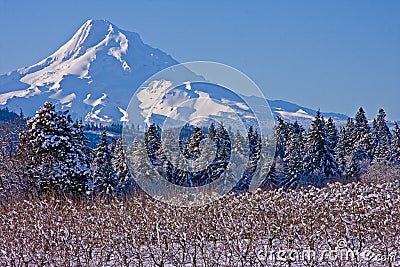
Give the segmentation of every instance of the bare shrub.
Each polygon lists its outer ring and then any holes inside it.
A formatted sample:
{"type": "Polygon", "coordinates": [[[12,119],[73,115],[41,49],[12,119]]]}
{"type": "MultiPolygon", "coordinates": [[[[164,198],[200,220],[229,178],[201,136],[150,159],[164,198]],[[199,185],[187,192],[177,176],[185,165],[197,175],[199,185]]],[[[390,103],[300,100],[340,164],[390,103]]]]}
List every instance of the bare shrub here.
{"type": "Polygon", "coordinates": [[[137,193],[121,202],[117,199],[105,201],[99,199],[89,200],[73,200],[50,194],[26,198],[2,199],[0,209],[0,266],[7,266],[205,266],[365,266],[394,266],[400,262],[397,249],[400,244],[400,190],[399,169],[384,165],[373,165],[359,181],[346,184],[332,183],[323,188],[305,187],[296,189],[260,191],[236,195],[230,194],[211,205],[190,208],[174,207],[158,202],[142,193],[137,193]],[[346,251],[348,257],[334,257],[328,253],[346,251]],[[380,259],[364,257],[365,251],[378,255],[380,259]],[[299,257],[309,251],[311,257],[299,257]]]}

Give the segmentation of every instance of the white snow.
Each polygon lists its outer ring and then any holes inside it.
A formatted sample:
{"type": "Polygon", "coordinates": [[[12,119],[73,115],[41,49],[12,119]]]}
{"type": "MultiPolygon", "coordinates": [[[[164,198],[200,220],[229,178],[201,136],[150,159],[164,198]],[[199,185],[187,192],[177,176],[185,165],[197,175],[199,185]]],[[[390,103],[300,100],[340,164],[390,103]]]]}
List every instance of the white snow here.
{"type": "Polygon", "coordinates": [[[184,87],[189,90],[193,89],[191,88],[191,84],[189,80],[188,82],[183,83],[187,86],[184,87]]]}
{"type": "Polygon", "coordinates": [[[55,52],[43,60],[29,67],[21,68],[16,71],[0,76],[0,84],[7,85],[0,88],[0,105],[6,105],[13,110],[23,109],[25,115],[32,116],[44,101],[49,100],[65,107],[70,107],[74,114],[78,114],[92,121],[100,118],[100,122],[109,121],[119,121],[121,117],[121,112],[118,107],[125,109],[138,86],[150,76],[164,68],[177,64],[175,60],[161,50],[153,48],[143,43],[138,34],[121,30],[106,20],[87,20],[68,41],[55,52]],[[26,89],[14,90],[21,87],[21,82],[26,84],[26,89]],[[31,101],[33,96],[42,95],[35,101],[31,101]],[[92,109],[101,105],[103,109],[92,109]],[[23,100],[28,97],[31,100],[23,100]]]}
{"type": "Polygon", "coordinates": [[[125,111],[127,110],[125,110],[120,107],[118,107],[119,111],[123,114],[123,118],[122,116],[120,120],[121,122],[125,122],[129,121],[128,118],[128,113],[125,111]]]}
{"type": "Polygon", "coordinates": [[[59,100],[61,104],[66,104],[70,102],[76,98],[76,94],[74,93],[72,93],[64,97],[59,100]]]}
{"type": "Polygon", "coordinates": [[[286,118],[295,118],[308,119],[312,119],[315,117],[311,115],[301,110],[300,110],[296,112],[291,112],[280,110],[276,110],[276,114],[277,112],[281,117],[286,118]]]}
{"type": "Polygon", "coordinates": [[[42,92],[36,87],[30,87],[30,88],[23,90],[12,91],[7,93],[0,94],[0,105],[6,105],[8,101],[15,97],[18,98],[24,97],[26,98],[31,97],[35,95],[38,95],[42,92]]]}
{"type": "MultiPolygon", "coordinates": [[[[48,57],[34,65],[16,70],[5,75],[0,75],[0,105],[6,105],[12,110],[17,111],[21,108],[26,116],[33,116],[35,112],[44,101],[52,101],[70,110],[89,121],[110,122],[116,122],[127,117],[120,109],[125,110],[136,89],[150,76],[167,67],[179,63],[162,51],[151,47],[143,43],[138,34],[122,30],[105,20],[87,20],[68,41],[55,52],[48,57]]],[[[216,116],[236,116],[236,113],[243,118],[252,118],[249,107],[244,103],[222,98],[221,102],[212,99],[208,94],[204,94],[199,90],[193,90],[190,82],[185,82],[186,90],[176,90],[177,96],[164,95],[166,89],[173,85],[168,81],[156,81],[137,96],[140,103],[141,113],[146,120],[151,110],[156,114],[165,115],[171,112],[171,116],[177,117],[190,117],[204,115],[204,105],[207,105],[208,114],[216,116]],[[192,99],[194,94],[199,96],[192,99]],[[181,104],[191,99],[188,103],[181,104]]],[[[290,108],[293,104],[281,100],[273,109],[274,114],[292,121],[296,119],[311,121],[312,116],[300,108],[296,109],[290,108]]]]}

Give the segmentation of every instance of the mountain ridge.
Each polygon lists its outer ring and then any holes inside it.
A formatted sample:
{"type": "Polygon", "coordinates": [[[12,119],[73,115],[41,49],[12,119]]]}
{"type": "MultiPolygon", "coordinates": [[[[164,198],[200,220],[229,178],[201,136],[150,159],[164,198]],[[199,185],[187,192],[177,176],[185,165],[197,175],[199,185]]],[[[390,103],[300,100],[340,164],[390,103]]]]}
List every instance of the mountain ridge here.
{"type": "MultiPolygon", "coordinates": [[[[83,119],[87,122],[115,123],[126,117],[125,110],[129,100],[139,86],[150,76],[167,67],[178,64],[176,60],[161,50],[150,46],[142,41],[138,33],[122,30],[107,20],[87,20],[66,43],[49,56],[35,64],[12,71],[0,76],[0,106],[5,106],[12,110],[21,110],[30,117],[46,101],[51,101],[61,110],[70,110],[73,117],[83,119]]],[[[301,124],[309,124],[315,114],[315,110],[307,108],[282,100],[267,100],[270,106],[274,116],[279,116],[288,121],[298,120],[301,124]]],[[[347,120],[347,116],[339,113],[323,113],[324,117],[332,117],[340,123],[347,120]]]]}

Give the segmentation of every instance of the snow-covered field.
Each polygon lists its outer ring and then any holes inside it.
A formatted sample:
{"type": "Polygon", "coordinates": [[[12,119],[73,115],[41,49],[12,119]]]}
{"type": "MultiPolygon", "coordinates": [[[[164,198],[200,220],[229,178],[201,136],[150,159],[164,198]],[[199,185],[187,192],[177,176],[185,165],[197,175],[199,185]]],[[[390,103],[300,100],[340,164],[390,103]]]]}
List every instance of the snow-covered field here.
{"type": "Polygon", "coordinates": [[[251,194],[229,195],[211,205],[194,208],[185,208],[168,206],[144,195],[131,197],[123,202],[115,200],[109,202],[60,200],[50,196],[6,200],[0,199],[0,266],[290,266],[400,266],[400,220],[400,170],[393,166],[373,165],[359,182],[335,183],[321,189],[311,187],[292,191],[272,190],[251,194]]]}

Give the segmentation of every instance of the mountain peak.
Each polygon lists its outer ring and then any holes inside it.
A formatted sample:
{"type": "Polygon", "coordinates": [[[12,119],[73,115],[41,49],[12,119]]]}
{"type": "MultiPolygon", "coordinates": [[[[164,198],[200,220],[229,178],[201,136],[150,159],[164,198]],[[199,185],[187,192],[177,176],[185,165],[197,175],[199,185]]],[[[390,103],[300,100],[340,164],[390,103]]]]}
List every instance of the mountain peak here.
{"type": "MultiPolygon", "coordinates": [[[[11,110],[18,111],[22,109],[27,116],[33,116],[42,104],[47,101],[53,102],[60,110],[69,109],[74,118],[81,118],[88,122],[110,123],[119,121],[124,117],[124,113],[129,101],[137,88],[149,77],[162,70],[179,63],[162,51],[145,44],[137,33],[122,30],[107,20],[98,20],[90,19],[83,24],[73,35],[70,39],[55,52],[38,63],[31,66],[19,69],[0,76],[0,106],[6,106],[11,110]]],[[[269,101],[274,115],[283,117],[288,120],[292,119],[309,121],[315,111],[282,101],[269,101]]],[[[210,91],[208,95],[210,99],[214,98],[219,99],[228,98],[232,101],[236,100],[219,92],[210,91]]],[[[200,93],[187,89],[184,96],[189,98],[200,93]]],[[[340,116],[333,114],[334,118],[340,116]]],[[[254,99],[254,101],[266,101],[254,99]]]]}
{"type": "Polygon", "coordinates": [[[66,43],[55,52],[41,61],[31,66],[19,69],[0,76],[0,105],[5,105],[14,111],[22,108],[25,114],[32,116],[39,107],[46,101],[54,102],[60,109],[69,109],[75,118],[84,118],[88,121],[107,123],[116,122],[123,116],[120,110],[126,107],[134,89],[152,75],[165,68],[179,63],[162,51],[145,44],[137,33],[122,30],[107,20],[98,20],[90,19],[83,24],[66,43]]]}

